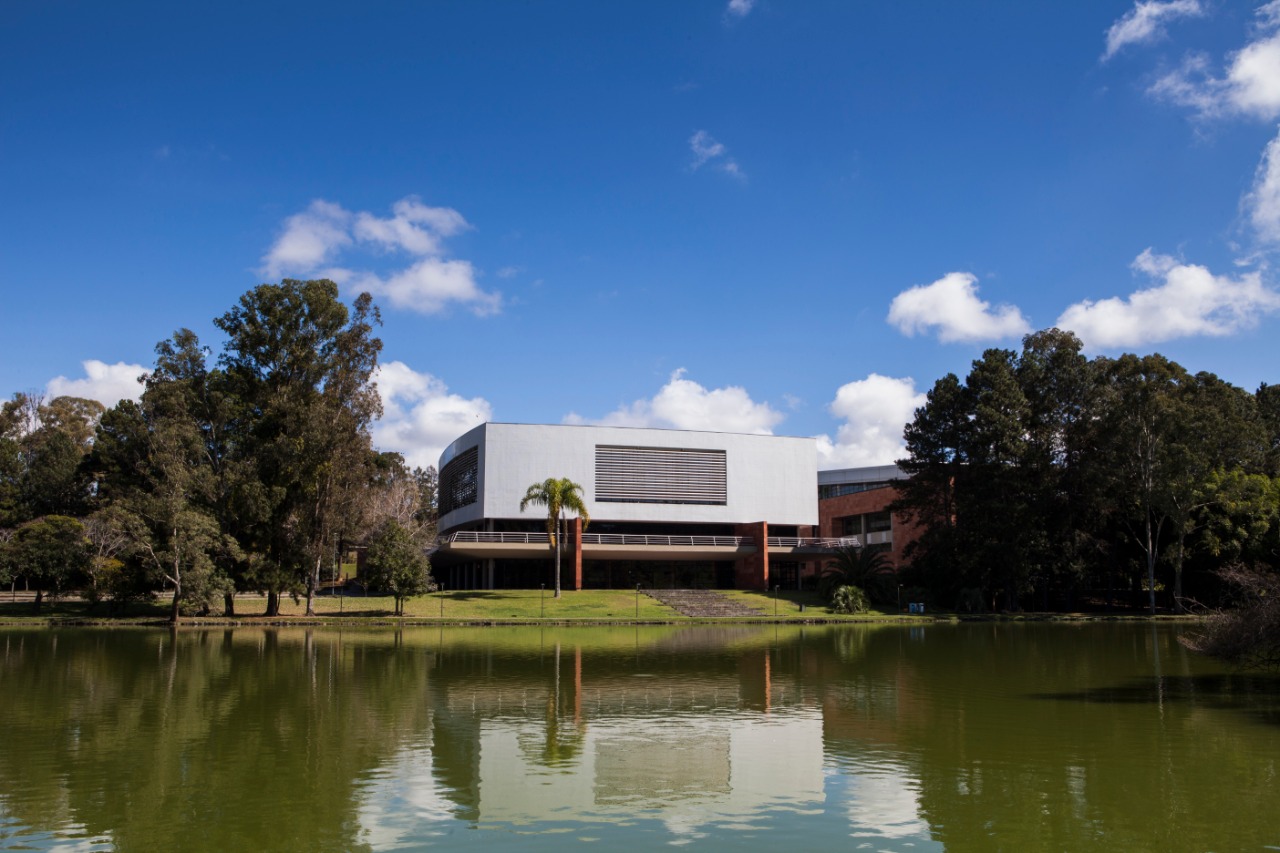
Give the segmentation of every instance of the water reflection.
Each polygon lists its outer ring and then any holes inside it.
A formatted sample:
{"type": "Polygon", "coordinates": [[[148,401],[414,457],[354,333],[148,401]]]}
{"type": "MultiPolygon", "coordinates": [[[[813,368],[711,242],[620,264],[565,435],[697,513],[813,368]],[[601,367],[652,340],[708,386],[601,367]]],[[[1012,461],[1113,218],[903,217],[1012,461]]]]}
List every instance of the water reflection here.
{"type": "Polygon", "coordinates": [[[1173,849],[1251,847],[1280,841],[1280,820],[1269,805],[1280,757],[1275,681],[1220,671],[1180,649],[1171,631],[1127,626],[982,626],[911,628],[418,629],[392,633],[261,630],[202,632],[11,631],[0,634],[0,712],[8,727],[0,749],[0,849],[382,850],[447,844],[546,848],[571,839],[647,847],[705,841],[763,850],[797,838],[814,850],[864,844],[881,849],[1122,846],[1173,849]]]}

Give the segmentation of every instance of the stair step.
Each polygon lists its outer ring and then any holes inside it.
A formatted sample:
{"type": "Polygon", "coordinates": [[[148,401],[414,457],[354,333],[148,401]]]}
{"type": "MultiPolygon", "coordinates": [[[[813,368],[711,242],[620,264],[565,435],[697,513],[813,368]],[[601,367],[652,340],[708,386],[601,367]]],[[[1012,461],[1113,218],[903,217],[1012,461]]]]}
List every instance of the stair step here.
{"type": "Polygon", "coordinates": [[[667,590],[653,589],[645,592],[652,598],[674,609],[682,615],[695,618],[757,617],[761,615],[760,611],[744,606],[712,590],[667,590]]]}

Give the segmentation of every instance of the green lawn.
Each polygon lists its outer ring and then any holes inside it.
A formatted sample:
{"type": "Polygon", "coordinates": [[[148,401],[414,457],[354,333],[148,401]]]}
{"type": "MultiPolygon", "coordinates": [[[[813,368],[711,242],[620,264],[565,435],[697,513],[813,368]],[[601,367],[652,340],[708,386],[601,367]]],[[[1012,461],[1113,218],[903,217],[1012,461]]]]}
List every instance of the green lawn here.
{"type": "MultiPolygon", "coordinates": [[[[409,619],[453,622],[540,621],[693,622],[645,594],[637,596],[634,590],[599,590],[565,591],[560,599],[538,590],[460,590],[420,596],[406,601],[404,616],[409,619]]],[[[125,623],[166,619],[169,606],[165,598],[129,605],[122,612],[110,613],[106,604],[91,605],[74,597],[45,603],[39,616],[33,613],[31,600],[10,601],[0,594],[0,621],[7,624],[42,623],[52,620],[109,620],[125,623]]],[[[866,621],[901,618],[896,614],[876,611],[851,617],[832,614],[813,592],[773,592],[722,591],[727,596],[756,610],[762,619],[792,621],[827,619],[866,621]]],[[[316,597],[316,612],[321,619],[341,618],[354,621],[394,619],[394,601],[390,596],[372,595],[325,596],[316,597]]],[[[236,599],[236,618],[251,622],[265,610],[265,596],[241,595],[236,599]]],[[[281,604],[281,618],[305,617],[305,599],[284,597],[281,604]]],[[[212,619],[222,619],[216,611],[212,619]]]]}

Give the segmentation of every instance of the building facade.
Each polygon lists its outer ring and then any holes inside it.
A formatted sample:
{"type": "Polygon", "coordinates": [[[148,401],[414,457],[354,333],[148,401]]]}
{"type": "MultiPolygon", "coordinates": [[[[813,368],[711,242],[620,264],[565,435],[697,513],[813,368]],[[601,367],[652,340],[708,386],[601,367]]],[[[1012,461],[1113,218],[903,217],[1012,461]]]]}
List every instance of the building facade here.
{"type": "Polygon", "coordinates": [[[816,443],[808,438],[617,427],[486,423],[457,438],[442,454],[439,465],[439,544],[432,556],[434,575],[449,588],[528,588],[553,583],[544,507],[519,508],[528,487],[552,477],[578,482],[591,520],[584,530],[580,519],[571,519],[564,537],[561,575],[564,588],[702,587],[763,589],[796,585],[822,555],[812,538],[819,521],[816,443]]]}
{"type": "Polygon", "coordinates": [[[818,535],[824,537],[858,537],[860,545],[881,550],[887,554],[895,570],[905,565],[903,549],[919,535],[917,526],[907,521],[901,514],[890,512],[890,506],[900,495],[895,483],[906,478],[907,474],[895,465],[818,471],[819,522],[818,535]]]}

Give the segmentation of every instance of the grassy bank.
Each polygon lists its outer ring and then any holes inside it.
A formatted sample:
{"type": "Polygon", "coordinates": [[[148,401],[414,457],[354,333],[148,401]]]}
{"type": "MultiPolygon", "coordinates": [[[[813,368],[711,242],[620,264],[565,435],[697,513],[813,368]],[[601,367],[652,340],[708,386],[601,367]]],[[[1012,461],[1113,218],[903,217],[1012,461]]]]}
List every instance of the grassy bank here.
{"type": "MultiPolygon", "coordinates": [[[[547,621],[561,623],[670,623],[756,621],[878,621],[904,619],[921,620],[919,616],[905,617],[893,612],[874,611],[853,616],[832,613],[812,592],[770,593],[726,590],[723,594],[756,611],[757,618],[698,620],[686,617],[646,595],[630,590],[599,590],[565,591],[559,599],[538,590],[464,590],[430,594],[405,601],[403,619],[436,623],[519,623],[547,621]]],[[[305,616],[305,599],[282,598],[280,619],[264,620],[265,596],[241,595],[236,598],[235,622],[246,624],[299,621],[377,623],[401,620],[394,615],[394,601],[390,596],[368,595],[318,596],[315,602],[316,617],[305,616]]],[[[132,604],[114,613],[103,603],[92,605],[76,597],[45,602],[40,613],[35,615],[30,597],[21,595],[17,601],[0,595],[0,624],[37,624],[79,622],[115,624],[150,623],[166,619],[168,612],[166,600],[132,604]]],[[[187,621],[212,624],[225,623],[228,619],[219,615],[187,621]]]]}

